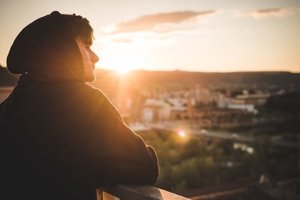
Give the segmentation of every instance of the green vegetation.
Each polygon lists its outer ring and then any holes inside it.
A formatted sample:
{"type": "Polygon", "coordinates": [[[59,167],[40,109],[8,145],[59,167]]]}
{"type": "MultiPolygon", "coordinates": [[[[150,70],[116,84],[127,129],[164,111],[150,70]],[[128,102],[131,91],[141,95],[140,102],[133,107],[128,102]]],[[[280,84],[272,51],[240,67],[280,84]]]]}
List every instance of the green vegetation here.
{"type": "Polygon", "coordinates": [[[292,177],[297,175],[297,151],[292,151],[289,149],[275,149],[270,146],[268,138],[261,138],[254,148],[254,152],[250,153],[242,149],[235,149],[233,142],[222,140],[211,141],[199,136],[191,136],[181,137],[173,132],[150,131],[139,133],[147,143],[153,146],[156,150],[159,158],[161,170],[157,186],[174,192],[178,192],[190,189],[236,182],[247,182],[258,181],[260,176],[264,174],[273,178],[292,177]]]}

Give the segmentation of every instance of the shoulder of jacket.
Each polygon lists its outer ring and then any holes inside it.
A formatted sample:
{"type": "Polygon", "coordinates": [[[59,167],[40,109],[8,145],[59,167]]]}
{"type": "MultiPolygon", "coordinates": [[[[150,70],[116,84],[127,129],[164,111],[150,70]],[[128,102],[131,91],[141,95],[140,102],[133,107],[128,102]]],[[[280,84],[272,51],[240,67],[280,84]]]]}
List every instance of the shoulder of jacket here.
{"type": "Polygon", "coordinates": [[[87,95],[90,95],[95,98],[100,98],[104,100],[107,100],[108,102],[108,99],[104,93],[99,89],[88,84],[83,84],[82,87],[83,91],[84,89],[87,95]]]}
{"type": "Polygon", "coordinates": [[[123,121],[118,109],[109,99],[102,91],[88,84],[85,84],[85,87],[88,93],[89,93],[87,98],[91,98],[87,101],[89,101],[92,106],[93,104],[94,109],[104,113],[108,116],[113,116],[117,118],[119,120],[123,121]]]}

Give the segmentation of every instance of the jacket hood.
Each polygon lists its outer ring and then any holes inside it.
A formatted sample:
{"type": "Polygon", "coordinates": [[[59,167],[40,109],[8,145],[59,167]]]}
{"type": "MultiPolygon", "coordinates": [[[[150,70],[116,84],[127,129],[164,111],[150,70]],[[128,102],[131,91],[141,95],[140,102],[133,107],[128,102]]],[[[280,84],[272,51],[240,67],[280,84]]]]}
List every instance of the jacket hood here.
{"type": "Polygon", "coordinates": [[[7,58],[7,66],[9,71],[14,74],[47,74],[47,77],[56,77],[60,79],[77,80],[83,80],[83,64],[81,55],[79,49],[75,40],[76,36],[72,35],[70,24],[65,16],[56,11],[38,19],[26,26],[18,35],[12,45],[7,58]]]}

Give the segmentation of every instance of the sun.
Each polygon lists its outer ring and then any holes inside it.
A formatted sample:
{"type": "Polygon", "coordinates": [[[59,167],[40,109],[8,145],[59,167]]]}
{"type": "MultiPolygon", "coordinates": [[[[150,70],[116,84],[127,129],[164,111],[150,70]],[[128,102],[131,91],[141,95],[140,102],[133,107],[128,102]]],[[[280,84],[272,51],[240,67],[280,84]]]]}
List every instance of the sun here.
{"type": "Polygon", "coordinates": [[[134,50],[130,48],[123,47],[117,46],[105,46],[100,53],[100,60],[98,64],[97,65],[101,66],[104,68],[108,69],[113,70],[120,75],[126,75],[130,71],[141,68],[142,65],[143,67],[144,62],[139,58],[141,57],[136,55],[134,50]]]}
{"type": "Polygon", "coordinates": [[[120,66],[114,65],[116,66],[112,66],[108,68],[116,72],[117,74],[122,75],[122,76],[127,74],[131,71],[130,67],[120,66]]]}
{"type": "Polygon", "coordinates": [[[121,75],[125,75],[129,73],[130,70],[126,69],[122,69],[117,71],[116,72],[121,75]]]}

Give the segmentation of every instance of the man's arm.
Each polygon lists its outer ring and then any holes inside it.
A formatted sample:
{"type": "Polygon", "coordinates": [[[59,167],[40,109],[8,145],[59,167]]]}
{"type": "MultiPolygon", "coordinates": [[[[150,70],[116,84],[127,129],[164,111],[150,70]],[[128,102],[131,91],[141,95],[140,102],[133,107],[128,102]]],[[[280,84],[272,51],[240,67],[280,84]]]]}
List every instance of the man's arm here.
{"type": "Polygon", "coordinates": [[[157,179],[159,171],[157,156],[153,148],[145,144],[142,138],[133,132],[124,122],[116,108],[101,94],[98,103],[95,105],[93,113],[89,121],[88,129],[95,137],[94,145],[99,147],[96,154],[98,161],[96,165],[98,169],[97,174],[99,185],[131,184],[154,184],[157,179]]]}

